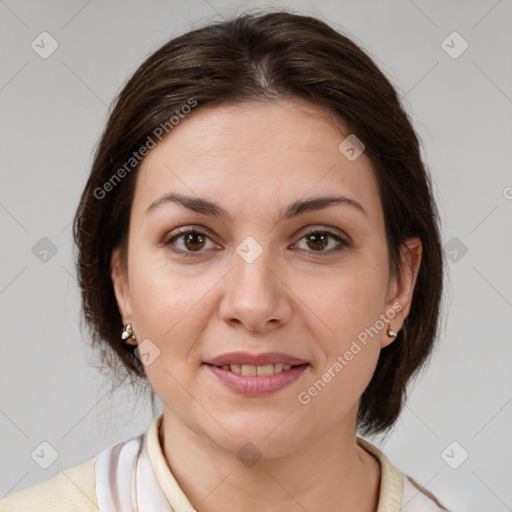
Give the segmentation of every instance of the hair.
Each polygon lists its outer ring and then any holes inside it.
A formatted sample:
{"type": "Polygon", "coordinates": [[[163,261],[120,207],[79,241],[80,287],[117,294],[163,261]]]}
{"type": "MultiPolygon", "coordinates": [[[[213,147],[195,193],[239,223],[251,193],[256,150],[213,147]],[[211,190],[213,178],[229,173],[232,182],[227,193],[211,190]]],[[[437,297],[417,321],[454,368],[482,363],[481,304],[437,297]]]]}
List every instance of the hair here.
{"type": "Polygon", "coordinates": [[[149,144],[164,126],[171,137],[174,113],[187,111],[184,106],[197,103],[194,112],[206,106],[294,98],[307,100],[312,105],[329,110],[362,141],[373,166],[383,207],[390,274],[397,277],[401,266],[401,246],[407,237],[419,237],[422,243],[422,256],[409,314],[395,340],[381,351],[374,375],[360,399],[357,426],[366,435],[386,432],[394,425],[405,401],[407,383],[426,363],[438,335],[444,266],[437,211],[430,179],[420,155],[419,140],[393,86],[365,51],[350,39],[319,19],[282,10],[260,13],[245,13],[227,21],[213,22],[168,41],[146,59],[124,85],[114,104],[95,153],[91,172],[82,194],[73,223],[73,234],[77,249],[76,266],[82,301],[82,318],[89,328],[91,344],[101,352],[101,368],[147,384],[144,367],[134,353],[135,347],[121,341],[122,320],[113,289],[110,265],[112,251],[119,247],[125,263],[130,212],[138,169],[149,144]]]}

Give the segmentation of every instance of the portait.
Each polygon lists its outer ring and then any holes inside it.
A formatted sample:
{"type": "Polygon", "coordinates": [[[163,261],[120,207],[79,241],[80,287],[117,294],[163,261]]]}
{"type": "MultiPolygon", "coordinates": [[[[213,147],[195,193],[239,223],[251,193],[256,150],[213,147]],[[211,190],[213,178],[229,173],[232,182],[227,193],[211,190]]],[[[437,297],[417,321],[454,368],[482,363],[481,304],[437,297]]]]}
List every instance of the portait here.
{"type": "Polygon", "coordinates": [[[147,385],[163,405],[140,435],[114,443],[96,455],[40,483],[7,496],[0,503],[1,512],[48,510],[171,512],[302,511],[414,512],[447,510],[446,501],[407,473],[370,439],[391,431],[401,415],[411,381],[430,363],[439,340],[445,267],[437,200],[412,121],[390,79],[361,45],[323,19],[289,10],[270,8],[204,24],[171,38],[150,54],[120,87],[95,148],[93,162],[73,220],[76,272],[87,341],[114,373],[128,376],[134,387],[147,385]]]}

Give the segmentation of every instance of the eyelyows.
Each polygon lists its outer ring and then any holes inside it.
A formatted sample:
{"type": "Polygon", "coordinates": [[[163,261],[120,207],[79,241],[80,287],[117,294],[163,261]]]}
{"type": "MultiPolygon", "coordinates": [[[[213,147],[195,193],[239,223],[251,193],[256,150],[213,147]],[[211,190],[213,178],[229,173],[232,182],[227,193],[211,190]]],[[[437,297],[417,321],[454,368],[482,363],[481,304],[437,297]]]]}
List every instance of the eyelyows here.
{"type": "MultiPolygon", "coordinates": [[[[185,237],[187,235],[197,235],[209,239],[211,238],[206,233],[194,228],[181,228],[178,233],[171,236],[166,236],[161,243],[165,247],[169,247],[172,251],[180,254],[186,257],[194,257],[196,252],[197,253],[205,252],[200,249],[196,251],[184,250],[175,248],[173,242],[178,239],[185,237]]],[[[332,238],[338,242],[340,246],[336,249],[332,250],[332,249],[326,251],[322,250],[314,250],[306,251],[316,255],[316,253],[323,254],[330,254],[337,253],[350,245],[347,241],[338,235],[326,229],[318,228],[314,228],[304,233],[300,240],[300,241],[309,236],[319,234],[332,238]]]]}

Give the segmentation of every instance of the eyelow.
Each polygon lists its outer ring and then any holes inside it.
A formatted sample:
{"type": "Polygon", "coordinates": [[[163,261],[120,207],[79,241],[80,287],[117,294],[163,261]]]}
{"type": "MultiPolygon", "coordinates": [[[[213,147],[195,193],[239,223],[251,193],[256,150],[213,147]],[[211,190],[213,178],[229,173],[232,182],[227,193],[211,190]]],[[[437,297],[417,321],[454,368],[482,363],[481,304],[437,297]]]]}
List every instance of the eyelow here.
{"type": "MultiPolygon", "coordinates": [[[[205,251],[185,251],[181,249],[177,249],[173,247],[173,242],[189,234],[196,234],[209,239],[210,237],[205,233],[196,229],[190,228],[192,229],[186,229],[180,230],[178,234],[170,237],[166,237],[162,242],[162,246],[171,248],[172,251],[180,254],[186,257],[195,257],[195,253],[200,253],[205,251]]],[[[323,234],[336,240],[341,245],[337,249],[325,251],[306,251],[315,255],[315,253],[322,254],[327,254],[336,253],[351,245],[349,243],[338,235],[328,230],[316,228],[304,233],[300,240],[301,241],[306,237],[315,234],[323,234]]]]}
{"type": "Polygon", "coordinates": [[[338,242],[340,246],[338,248],[325,251],[306,251],[313,255],[313,256],[326,254],[327,255],[334,253],[338,253],[350,245],[347,241],[338,235],[330,231],[325,229],[315,228],[303,234],[300,240],[302,241],[305,237],[316,234],[323,234],[328,236],[332,238],[338,242]]]}
{"type": "Polygon", "coordinates": [[[203,251],[186,251],[181,249],[177,249],[173,247],[173,242],[187,235],[192,234],[196,234],[209,239],[210,237],[205,233],[196,229],[189,228],[187,229],[179,229],[179,233],[173,236],[169,237],[165,237],[161,245],[165,247],[169,247],[172,251],[186,257],[195,257],[195,253],[205,252],[203,251]]]}

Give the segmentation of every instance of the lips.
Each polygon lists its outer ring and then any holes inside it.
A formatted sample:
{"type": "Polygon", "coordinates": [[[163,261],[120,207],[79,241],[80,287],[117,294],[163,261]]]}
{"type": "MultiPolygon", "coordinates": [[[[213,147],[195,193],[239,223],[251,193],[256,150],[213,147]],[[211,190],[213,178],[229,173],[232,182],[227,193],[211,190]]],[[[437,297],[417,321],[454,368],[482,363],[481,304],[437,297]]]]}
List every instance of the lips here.
{"type": "Polygon", "coordinates": [[[269,352],[257,354],[252,354],[248,352],[240,351],[222,354],[209,360],[204,363],[220,367],[226,365],[230,365],[263,366],[273,364],[279,364],[293,366],[307,364],[307,361],[297,357],[283,353],[277,352],[269,352]]]}
{"type": "MultiPolygon", "coordinates": [[[[215,376],[218,381],[226,387],[239,394],[247,396],[255,397],[277,392],[297,381],[300,377],[307,369],[310,364],[306,363],[300,365],[294,366],[289,369],[268,375],[250,375],[238,374],[231,370],[226,370],[210,364],[205,364],[205,368],[215,376]]],[[[261,367],[248,366],[245,368],[265,368],[265,366],[261,367]]],[[[239,365],[231,365],[230,368],[234,366],[241,366],[239,365]]]]}

